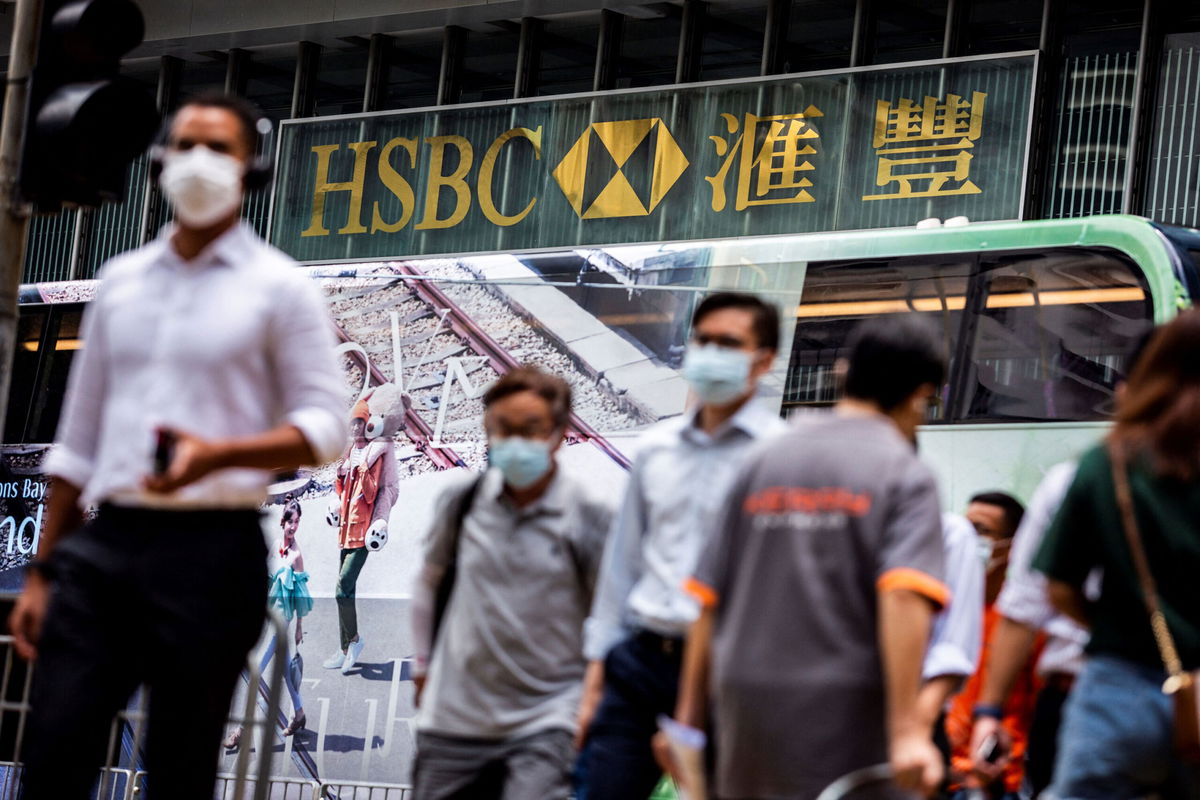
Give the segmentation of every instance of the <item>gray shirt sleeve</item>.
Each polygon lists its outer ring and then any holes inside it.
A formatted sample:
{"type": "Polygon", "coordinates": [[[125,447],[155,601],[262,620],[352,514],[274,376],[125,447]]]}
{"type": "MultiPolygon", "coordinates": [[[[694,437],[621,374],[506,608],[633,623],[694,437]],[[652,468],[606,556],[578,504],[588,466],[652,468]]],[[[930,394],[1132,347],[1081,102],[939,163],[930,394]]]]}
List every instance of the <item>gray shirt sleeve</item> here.
{"type": "Polygon", "coordinates": [[[884,500],[887,505],[883,508],[882,535],[876,561],[877,588],[881,592],[904,589],[917,592],[942,607],[949,601],[949,591],[944,582],[944,551],[941,530],[941,517],[935,479],[929,469],[914,458],[903,465],[901,475],[884,500]]]}

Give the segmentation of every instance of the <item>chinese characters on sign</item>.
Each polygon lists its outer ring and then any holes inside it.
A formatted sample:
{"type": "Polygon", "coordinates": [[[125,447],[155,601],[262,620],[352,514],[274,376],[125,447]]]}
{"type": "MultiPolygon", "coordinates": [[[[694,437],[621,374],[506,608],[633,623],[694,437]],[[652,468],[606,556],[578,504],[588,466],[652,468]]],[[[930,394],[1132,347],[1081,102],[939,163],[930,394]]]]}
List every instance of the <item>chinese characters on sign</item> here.
{"type": "Polygon", "coordinates": [[[818,152],[812,144],[820,135],[808,120],[824,115],[816,108],[810,105],[803,113],[761,117],[747,112],[741,122],[733,114],[721,113],[729,136],[741,132],[733,143],[723,136],[710,136],[718,157],[725,158],[716,174],[705,178],[712,187],[712,211],[723,211],[727,205],[726,182],[733,163],[737,161],[735,210],[742,211],[751,206],[814,202],[814,198],[808,190],[814,183],[803,174],[815,169],[807,157],[818,152]]]}
{"type": "Polygon", "coordinates": [[[919,106],[912,99],[902,98],[896,105],[881,99],[876,104],[873,144],[878,160],[875,183],[879,187],[895,187],[894,191],[863,196],[862,200],[873,200],[977,194],[982,191],[969,177],[972,149],[981,136],[986,93],[975,91],[968,102],[956,94],[946,94],[945,103],[927,95],[919,106]]]}

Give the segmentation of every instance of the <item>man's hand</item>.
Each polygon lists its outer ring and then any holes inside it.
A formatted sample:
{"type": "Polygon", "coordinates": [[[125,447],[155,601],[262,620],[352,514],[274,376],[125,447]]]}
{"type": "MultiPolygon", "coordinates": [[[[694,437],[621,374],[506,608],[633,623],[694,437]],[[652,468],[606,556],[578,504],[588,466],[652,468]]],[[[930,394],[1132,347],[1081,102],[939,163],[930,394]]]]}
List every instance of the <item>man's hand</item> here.
{"type": "Polygon", "coordinates": [[[297,647],[301,645],[303,641],[303,631],[299,619],[297,619],[297,622],[294,640],[297,647]]]}
{"type": "Polygon", "coordinates": [[[584,680],[582,696],[577,716],[577,729],[575,739],[575,748],[581,751],[587,739],[587,735],[603,695],[604,677],[604,669],[602,661],[597,660],[589,662],[584,680]]]}
{"type": "Polygon", "coordinates": [[[994,717],[983,715],[975,719],[969,746],[969,752],[973,760],[972,767],[975,774],[983,785],[989,785],[1002,775],[1009,763],[1012,744],[1011,736],[1000,721],[994,717]],[[980,752],[984,744],[993,736],[997,740],[1000,756],[990,762],[981,757],[986,754],[980,752]]]}
{"type": "Polygon", "coordinates": [[[669,741],[666,733],[660,730],[655,733],[652,739],[652,750],[656,761],[663,772],[669,775],[677,785],[681,777],[678,773],[678,768],[672,756],[669,741]]]}
{"type": "Polygon", "coordinates": [[[195,482],[220,467],[224,451],[219,445],[196,436],[176,429],[168,429],[175,439],[174,449],[170,463],[165,473],[158,475],[148,475],[143,482],[144,487],[150,491],[160,493],[170,493],[195,482]]]}
{"type": "Polygon", "coordinates": [[[14,639],[14,646],[21,659],[34,660],[37,655],[37,648],[49,599],[50,585],[40,573],[31,571],[26,577],[24,589],[18,597],[9,618],[9,626],[14,639]]]}
{"type": "Polygon", "coordinates": [[[943,778],[944,768],[942,755],[933,744],[927,731],[917,730],[916,731],[895,737],[891,743],[889,760],[893,771],[893,781],[899,788],[921,792],[926,798],[935,792],[943,778]]]}

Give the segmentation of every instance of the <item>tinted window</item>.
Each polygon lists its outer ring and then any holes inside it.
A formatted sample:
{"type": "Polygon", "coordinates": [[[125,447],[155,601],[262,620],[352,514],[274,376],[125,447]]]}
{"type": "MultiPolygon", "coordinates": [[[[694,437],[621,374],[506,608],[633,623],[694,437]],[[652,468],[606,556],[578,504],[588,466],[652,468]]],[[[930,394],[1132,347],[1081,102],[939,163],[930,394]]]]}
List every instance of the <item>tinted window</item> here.
{"type": "Polygon", "coordinates": [[[964,420],[1006,419],[1059,420],[1100,420],[1112,414],[1114,386],[1125,373],[1127,355],[1151,325],[1152,313],[1149,293],[1139,270],[1125,258],[1109,251],[1064,250],[1035,255],[1010,255],[986,262],[979,281],[978,313],[972,316],[969,368],[964,376],[961,416],[964,420]]]}
{"type": "Polygon", "coordinates": [[[57,306],[22,306],[20,314],[15,364],[7,414],[4,438],[5,443],[34,442],[49,442],[54,440],[71,363],[82,344],[80,337],[81,305],[57,306]]]}
{"type": "Polygon", "coordinates": [[[956,256],[815,264],[809,266],[799,307],[785,399],[788,408],[831,404],[836,396],[834,365],[854,324],[872,315],[913,311],[933,319],[944,336],[950,360],[949,378],[930,421],[975,422],[1002,420],[1066,421],[1103,419],[1111,413],[1114,386],[1126,371],[1127,355],[1153,323],[1150,295],[1140,270],[1124,256],[1108,250],[1073,248],[1035,253],[989,254],[981,258],[956,256]]]}

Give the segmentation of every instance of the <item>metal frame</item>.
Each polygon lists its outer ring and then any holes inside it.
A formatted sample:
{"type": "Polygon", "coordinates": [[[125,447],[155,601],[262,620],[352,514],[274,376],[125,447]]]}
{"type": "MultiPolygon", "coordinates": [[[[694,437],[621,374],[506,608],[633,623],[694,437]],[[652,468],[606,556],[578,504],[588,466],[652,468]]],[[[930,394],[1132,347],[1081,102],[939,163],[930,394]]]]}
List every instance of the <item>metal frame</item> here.
{"type": "MultiPolygon", "coordinates": [[[[249,775],[249,746],[241,747],[234,774],[218,775],[222,800],[265,800],[276,797],[271,791],[273,785],[298,782],[291,779],[270,777],[274,753],[273,741],[283,688],[286,658],[275,658],[268,682],[267,714],[259,716],[254,698],[257,692],[250,692],[242,715],[230,715],[229,722],[244,726],[244,742],[256,741],[259,768],[254,776],[249,775]]],[[[0,635],[0,648],[4,651],[2,672],[0,676],[0,726],[14,713],[18,719],[13,748],[16,761],[0,762],[0,800],[10,800],[17,796],[18,782],[10,779],[12,773],[19,772],[27,717],[30,712],[30,695],[35,664],[26,662],[18,668],[11,635],[0,635]],[[24,673],[17,700],[9,700],[14,674],[22,668],[24,673]]],[[[141,795],[145,772],[135,767],[117,767],[109,764],[102,767],[99,778],[99,800],[132,800],[141,795]]],[[[125,724],[133,729],[132,752],[140,753],[147,717],[146,692],[140,688],[131,703],[114,718],[109,739],[108,762],[122,749],[117,745],[125,724]]],[[[270,613],[264,626],[265,636],[277,636],[286,641],[288,624],[276,613],[270,613]]],[[[251,657],[246,666],[251,686],[257,686],[261,677],[256,659],[251,657]]],[[[299,782],[314,786],[313,782],[299,782]]]]}

